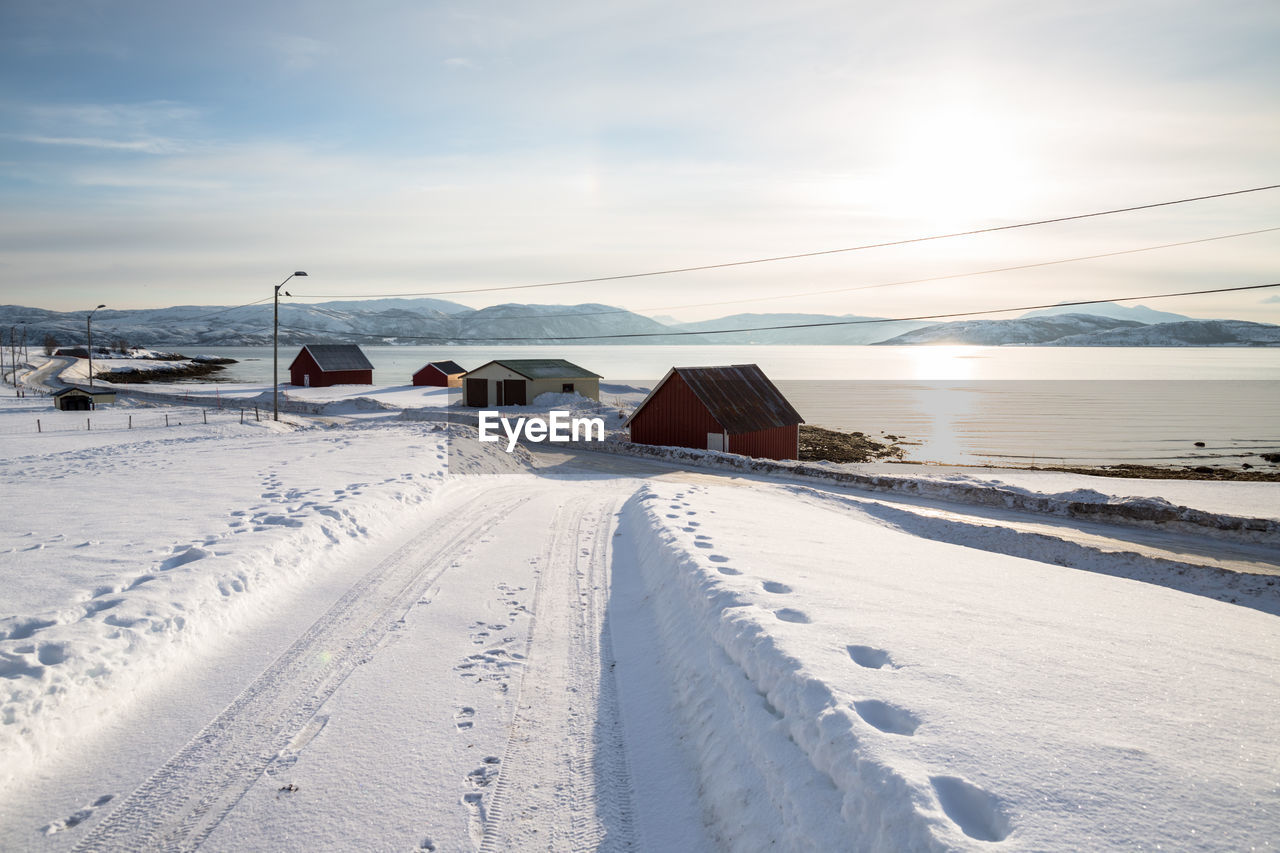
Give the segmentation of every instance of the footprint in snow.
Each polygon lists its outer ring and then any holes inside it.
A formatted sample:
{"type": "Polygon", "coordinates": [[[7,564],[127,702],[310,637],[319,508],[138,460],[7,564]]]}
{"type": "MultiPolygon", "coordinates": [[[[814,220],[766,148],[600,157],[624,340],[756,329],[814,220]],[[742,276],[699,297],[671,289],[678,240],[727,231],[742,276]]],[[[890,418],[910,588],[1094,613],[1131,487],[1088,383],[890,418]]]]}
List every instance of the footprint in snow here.
{"type": "Polygon", "coordinates": [[[908,736],[913,736],[921,721],[910,711],[880,700],[868,699],[854,703],[854,709],[862,720],[883,733],[908,736]]]}
{"type": "Polygon", "coordinates": [[[484,788],[489,786],[498,775],[501,759],[495,756],[485,757],[481,766],[467,774],[466,780],[469,785],[476,788],[484,788]]]}
{"type": "Polygon", "coordinates": [[[1011,831],[1011,823],[1001,806],[999,799],[992,794],[960,777],[950,776],[935,776],[930,778],[943,811],[966,835],[980,841],[996,842],[1004,840],[1011,831]]]}
{"type": "Polygon", "coordinates": [[[478,792],[463,794],[462,801],[468,811],[468,833],[473,843],[478,849],[484,838],[484,831],[487,820],[486,812],[483,801],[483,794],[478,792]]]}
{"type": "Polygon", "coordinates": [[[887,651],[877,648],[861,645],[848,645],[846,649],[851,659],[857,664],[865,668],[876,669],[887,667],[893,669],[897,668],[887,651]]]}
{"type": "Polygon", "coordinates": [[[460,731],[466,730],[472,728],[474,724],[475,709],[471,707],[467,706],[460,709],[454,716],[456,728],[460,731]]]}
{"type": "Polygon", "coordinates": [[[785,584],[771,581],[762,582],[762,587],[765,591],[776,594],[787,594],[792,592],[792,588],[785,584]]]}
{"type": "Polygon", "coordinates": [[[802,611],[791,608],[783,608],[775,611],[775,616],[780,620],[792,623],[806,624],[811,622],[810,617],[802,611]]]}
{"type": "Polygon", "coordinates": [[[62,831],[73,828],[91,817],[97,809],[105,805],[114,799],[114,795],[108,794],[98,798],[91,803],[79,809],[67,817],[44,826],[40,829],[47,837],[62,831]]]}
{"type": "Polygon", "coordinates": [[[160,563],[159,570],[166,571],[212,556],[210,552],[196,546],[190,546],[180,553],[176,553],[160,563]]]}

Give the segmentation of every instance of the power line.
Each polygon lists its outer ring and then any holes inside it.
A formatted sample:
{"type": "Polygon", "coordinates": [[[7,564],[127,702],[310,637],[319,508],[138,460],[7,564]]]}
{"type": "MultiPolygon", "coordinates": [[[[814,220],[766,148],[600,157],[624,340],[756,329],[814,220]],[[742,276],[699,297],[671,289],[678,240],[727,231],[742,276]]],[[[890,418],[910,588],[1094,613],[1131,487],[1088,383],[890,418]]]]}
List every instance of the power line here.
{"type": "Polygon", "coordinates": [[[174,318],[167,322],[188,322],[214,316],[236,310],[260,304],[273,299],[273,296],[268,296],[261,299],[241,305],[221,309],[203,314],[195,315],[190,317],[174,318]]]}
{"type": "Polygon", "coordinates": [[[449,343],[517,343],[659,337],[700,336],[775,330],[812,328],[945,319],[1027,311],[1048,308],[1080,306],[1113,302],[1159,299],[1257,290],[1280,287],[1280,282],[1266,284],[1166,293],[1075,301],[907,317],[841,320],[704,331],[677,331],[620,333],[600,335],[520,337],[457,338],[446,335],[418,336],[413,335],[349,333],[295,326],[285,327],[292,331],[310,331],[381,340],[391,338],[449,343]]]}
{"type": "Polygon", "coordinates": [[[301,294],[307,298],[390,298],[395,297],[451,295],[551,287],[622,280],[784,261],[879,248],[883,248],[1053,224],[1176,205],[1265,191],[1280,188],[1278,184],[1159,202],[991,227],[840,248],[753,259],[590,278],[494,287],[383,294],[301,294]]]}
{"type": "Polygon", "coordinates": [[[921,278],[847,287],[779,294],[741,299],[713,301],[678,305],[657,306],[640,309],[613,309],[604,311],[495,316],[495,320],[543,319],[638,314],[655,311],[717,306],[849,292],[935,282],[961,278],[1044,267],[1172,248],[1279,231],[1280,227],[1271,227],[1257,230],[1084,256],[921,278]]]}

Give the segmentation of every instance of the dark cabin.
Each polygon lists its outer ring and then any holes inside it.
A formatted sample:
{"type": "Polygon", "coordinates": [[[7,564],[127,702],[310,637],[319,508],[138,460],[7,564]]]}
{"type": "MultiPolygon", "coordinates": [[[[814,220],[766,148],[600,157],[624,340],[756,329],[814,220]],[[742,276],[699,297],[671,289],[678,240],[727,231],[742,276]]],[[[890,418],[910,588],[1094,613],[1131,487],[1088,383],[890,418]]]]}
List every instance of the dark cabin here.
{"type": "Polygon", "coordinates": [[[798,459],[798,427],[803,419],[756,364],[712,367],[673,367],[625,422],[633,443],[717,450],[759,458],[780,459],[798,459]]]}
{"type": "Polygon", "coordinates": [[[413,375],[411,383],[415,386],[462,387],[463,377],[467,371],[455,362],[451,361],[430,362],[413,375]]]}
{"type": "Polygon", "coordinates": [[[337,385],[372,385],[373,366],[358,346],[353,344],[325,345],[305,344],[289,367],[291,383],[296,386],[315,387],[327,387],[337,385]]]}
{"type": "Polygon", "coordinates": [[[63,411],[82,411],[95,410],[98,404],[106,404],[115,402],[116,395],[114,391],[87,390],[79,387],[69,386],[53,393],[52,397],[55,409],[63,411]]]}

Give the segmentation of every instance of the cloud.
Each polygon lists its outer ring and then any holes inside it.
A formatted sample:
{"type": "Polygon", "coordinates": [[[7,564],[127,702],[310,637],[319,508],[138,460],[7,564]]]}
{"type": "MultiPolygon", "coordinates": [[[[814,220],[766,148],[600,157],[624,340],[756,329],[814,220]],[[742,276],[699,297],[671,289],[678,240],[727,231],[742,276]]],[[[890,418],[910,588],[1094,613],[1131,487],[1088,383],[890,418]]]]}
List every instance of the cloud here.
{"type": "Polygon", "coordinates": [[[134,103],[33,104],[24,106],[19,112],[21,118],[42,127],[109,128],[136,130],[198,119],[202,112],[188,104],[166,100],[154,100],[134,103]]]}
{"type": "Polygon", "coordinates": [[[328,47],[325,42],[307,36],[295,35],[278,35],[269,39],[269,50],[278,57],[283,69],[288,72],[299,72],[308,70],[314,67],[322,56],[328,52],[328,47]]]}
{"type": "Polygon", "coordinates": [[[15,130],[0,135],[4,138],[31,145],[112,152],[132,152],[154,155],[176,154],[192,147],[180,137],[193,136],[202,112],[186,104],[163,100],[132,103],[28,104],[7,107],[4,111],[11,116],[10,125],[15,130]]]}
{"type": "Polygon", "coordinates": [[[153,154],[167,154],[181,150],[181,146],[172,140],[155,138],[151,139],[124,140],[84,137],[55,137],[28,135],[6,135],[10,138],[30,144],[79,147],[121,151],[132,151],[153,154]]]}

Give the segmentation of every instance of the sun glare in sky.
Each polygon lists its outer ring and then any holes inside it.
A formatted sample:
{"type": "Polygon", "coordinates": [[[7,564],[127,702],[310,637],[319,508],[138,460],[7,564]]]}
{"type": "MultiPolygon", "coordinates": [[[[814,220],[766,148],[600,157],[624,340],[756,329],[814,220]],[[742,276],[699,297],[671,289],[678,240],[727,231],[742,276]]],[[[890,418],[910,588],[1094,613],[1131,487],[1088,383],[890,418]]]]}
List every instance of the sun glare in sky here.
{"type": "MultiPolygon", "coordinates": [[[[1279,183],[1280,6],[1235,0],[1210,5],[1131,0],[1084,8],[1078,2],[938,4],[928,12],[868,2],[746,0],[730,5],[650,1],[459,4],[388,0],[354,17],[347,3],[271,0],[235,6],[123,4],[0,4],[0,241],[7,300],[67,311],[106,301],[123,308],[258,300],[284,270],[307,268],[310,294],[412,293],[610,276],[857,246],[1279,183]]],[[[473,307],[516,301],[633,307],[762,298],[761,311],[909,315],[935,306],[927,287],[889,288],[848,297],[841,288],[1280,226],[1280,191],[990,239],[972,238],[700,273],[455,297],[473,307]]],[[[1105,265],[1082,263],[1032,275],[982,277],[944,288],[948,310],[1004,306],[1034,290],[1040,301],[1254,283],[1274,278],[1280,238],[1272,234],[1105,265]]],[[[1280,301],[1264,294],[1183,301],[1171,311],[1280,322],[1280,301]]],[[[690,321],[748,308],[708,306],[673,313],[690,321]]]]}
{"type": "Polygon", "coordinates": [[[970,106],[945,104],[923,109],[904,125],[884,168],[874,179],[883,213],[908,221],[929,232],[941,232],[950,229],[981,226],[991,222],[1015,218],[1031,209],[1033,175],[1019,146],[1011,123],[970,106]]]}

